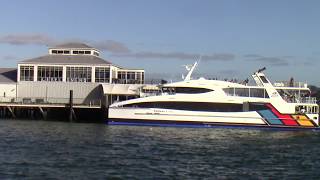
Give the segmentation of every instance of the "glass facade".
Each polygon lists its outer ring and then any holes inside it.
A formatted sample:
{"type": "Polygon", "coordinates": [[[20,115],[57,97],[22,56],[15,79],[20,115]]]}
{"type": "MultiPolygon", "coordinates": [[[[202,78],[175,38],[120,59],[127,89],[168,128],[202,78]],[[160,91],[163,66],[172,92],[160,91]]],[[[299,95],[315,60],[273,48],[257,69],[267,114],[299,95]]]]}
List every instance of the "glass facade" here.
{"type": "Polygon", "coordinates": [[[95,70],[95,82],[100,82],[109,83],[110,81],[110,67],[96,67],[95,70]]]}
{"type": "Polygon", "coordinates": [[[67,67],[66,76],[66,81],[71,82],[91,82],[91,76],[92,68],[90,67],[67,67]]]}
{"type": "Polygon", "coordinates": [[[34,79],[34,67],[32,66],[20,66],[20,81],[33,81],[34,79]]]}
{"type": "Polygon", "coordinates": [[[38,66],[38,81],[62,81],[63,67],[59,66],[38,66]]]}
{"type": "Polygon", "coordinates": [[[68,66],[64,67],[63,65],[40,65],[37,67],[26,65],[21,65],[19,70],[20,74],[20,81],[53,81],[60,82],[64,81],[69,82],[90,82],[105,83],[128,84],[144,84],[144,72],[140,70],[131,70],[117,69],[111,66],[102,66],[98,67],[90,66],[84,66],[80,67],[74,66],[68,66]]]}

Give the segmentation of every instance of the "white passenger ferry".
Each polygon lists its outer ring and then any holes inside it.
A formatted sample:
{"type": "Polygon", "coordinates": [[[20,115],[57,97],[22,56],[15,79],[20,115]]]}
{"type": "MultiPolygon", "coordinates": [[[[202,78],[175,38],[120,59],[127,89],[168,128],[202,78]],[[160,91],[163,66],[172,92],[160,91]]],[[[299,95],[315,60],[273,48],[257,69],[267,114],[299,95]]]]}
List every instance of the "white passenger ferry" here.
{"type": "Polygon", "coordinates": [[[214,126],[248,127],[298,129],[317,129],[319,126],[319,108],[314,97],[310,97],[310,90],[306,84],[296,83],[277,83],[273,84],[268,80],[263,72],[264,68],[259,70],[252,75],[256,85],[252,86],[245,84],[216,80],[209,80],[202,78],[195,80],[191,80],[190,76],[196,64],[195,64],[185,79],[180,82],[171,83],[160,86],[157,93],[152,92],[152,96],[144,95],[145,97],[115,103],[110,106],[108,114],[108,123],[115,125],[144,125],[169,126],[216,127],[214,126]]]}

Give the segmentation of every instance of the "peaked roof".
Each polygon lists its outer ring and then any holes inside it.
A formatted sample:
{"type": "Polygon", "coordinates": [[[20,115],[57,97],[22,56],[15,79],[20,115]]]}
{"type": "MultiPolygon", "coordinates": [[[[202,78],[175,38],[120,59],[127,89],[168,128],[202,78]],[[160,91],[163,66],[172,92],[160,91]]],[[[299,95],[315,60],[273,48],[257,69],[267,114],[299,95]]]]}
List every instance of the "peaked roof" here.
{"type": "Polygon", "coordinates": [[[17,79],[17,69],[13,68],[0,68],[0,83],[15,83],[17,79]]]}
{"type": "Polygon", "coordinates": [[[66,64],[70,64],[75,65],[73,64],[84,65],[108,65],[113,64],[99,57],[91,55],[44,55],[46,56],[42,56],[35,58],[29,59],[19,62],[19,64],[60,64],[64,65],[66,64]]]}
{"type": "Polygon", "coordinates": [[[56,49],[63,48],[84,48],[88,49],[89,47],[89,49],[94,48],[88,45],[83,43],[71,42],[69,43],[62,44],[52,47],[53,48],[58,48],[56,49]]]}

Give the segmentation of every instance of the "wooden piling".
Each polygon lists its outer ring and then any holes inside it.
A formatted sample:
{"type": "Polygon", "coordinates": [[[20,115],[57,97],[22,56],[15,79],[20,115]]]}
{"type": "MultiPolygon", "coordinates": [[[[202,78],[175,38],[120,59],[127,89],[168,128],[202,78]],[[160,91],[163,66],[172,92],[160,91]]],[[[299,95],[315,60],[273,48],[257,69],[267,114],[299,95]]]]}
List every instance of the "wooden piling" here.
{"type": "Polygon", "coordinates": [[[74,113],[73,106],[73,90],[70,90],[69,103],[69,122],[73,122],[73,117],[74,113]]]}

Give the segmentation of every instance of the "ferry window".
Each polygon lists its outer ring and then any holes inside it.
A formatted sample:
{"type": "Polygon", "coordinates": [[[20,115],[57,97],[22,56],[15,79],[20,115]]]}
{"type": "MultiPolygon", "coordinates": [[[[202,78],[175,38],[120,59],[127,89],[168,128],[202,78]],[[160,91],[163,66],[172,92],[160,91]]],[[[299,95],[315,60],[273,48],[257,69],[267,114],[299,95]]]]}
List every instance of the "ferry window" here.
{"type": "Polygon", "coordinates": [[[84,51],[79,51],[79,54],[84,54],[84,51]]]}
{"type": "Polygon", "coordinates": [[[175,88],[171,87],[163,87],[162,90],[163,93],[174,94],[175,94],[176,90],[175,92],[175,88]]]}
{"type": "Polygon", "coordinates": [[[250,88],[250,97],[266,98],[270,98],[269,97],[265,89],[257,88],[250,88]]]}
{"type": "Polygon", "coordinates": [[[224,103],[216,103],[196,102],[146,102],[142,103],[137,103],[125,105],[124,107],[131,107],[152,108],[158,108],[171,109],[184,110],[201,111],[222,112],[242,112],[243,110],[243,106],[242,104],[224,103]]]}
{"type": "Polygon", "coordinates": [[[91,54],[91,52],[89,51],[85,51],[85,54],[91,54]]]}
{"type": "Polygon", "coordinates": [[[249,88],[235,88],[235,96],[238,96],[249,97],[249,88]]]}
{"type": "Polygon", "coordinates": [[[70,51],[64,51],[64,54],[70,54],[70,51]]]}
{"type": "Polygon", "coordinates": [[[203,93],[209,92],[214,90],[204,88],[200,88],[186,87],[176,87],[175,90],[176,94],[177,93],[194,94],[203,93]]]}
{"type": "Polygon", "coordinates": [[[235,88],[224,88],[223,90],[227,95],[232,96],[234,95],[234,92],[235,88]]]}
{"type": "Polygon", "coordinates": [[[263,76],[260,76],[260,77],[264,84],[265,83],[269,83],[267,79],[263,76]]]}
{"type": "Polygon", "coordinates": [[[73,51],[73,54],[79,54],[79,51],[73,51]]]}
{"type": "Polygon", "coordinates": [[[57,50],[52,50],[52,54],[57,54],[57,50]]]}
{"type": "Polygon", "coordinates": [[[229,96],[233,96],[250,97],[265,98],[269,98],[269,96],[265,89],[259,88],[224,88],[223,91],[229,96]]]}
{"type": "Polygon", "coordinates": [[[33,81],[34,79],[34,67],[32,66],[20,66],[20,81],[33,81]]]}
{"type": "Polygon", "coordinates": [[[249,103],[249,110],[252,111],[266,110],[269,109],[268,107],[263,104],[253,103],[249,103]]]}
{"type": "Polygon", "coordinates": [[[59,50],[58,53],[59,54],[63,54],[63,51],[59,50]]]}

